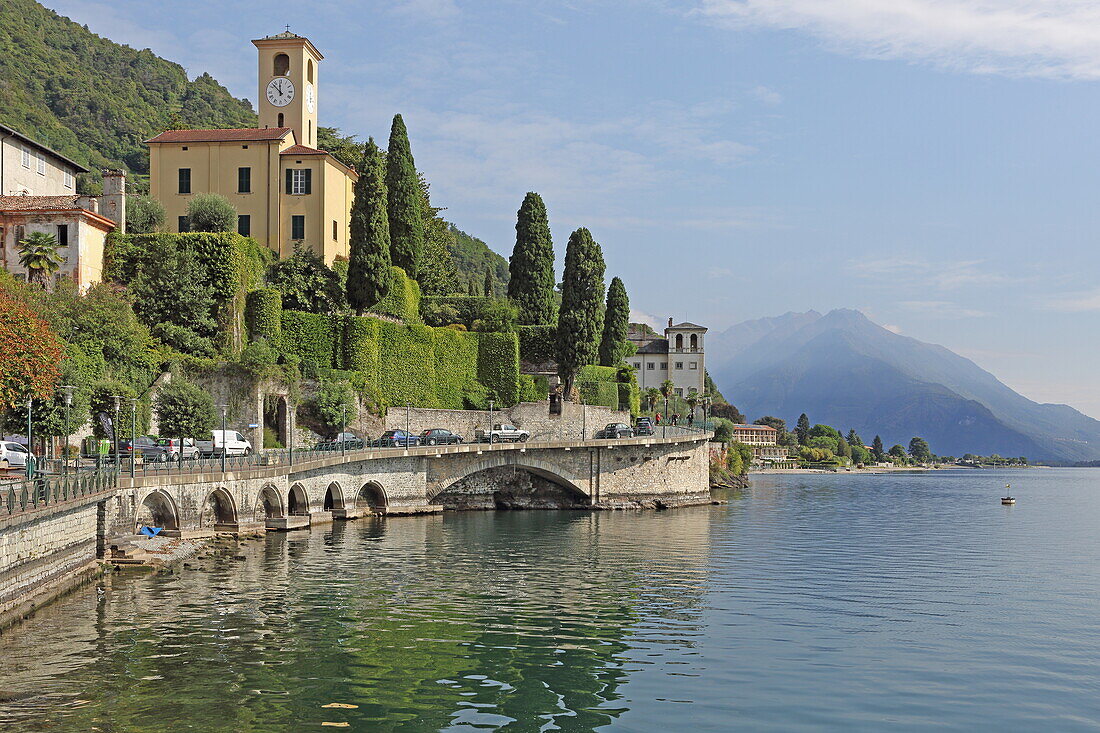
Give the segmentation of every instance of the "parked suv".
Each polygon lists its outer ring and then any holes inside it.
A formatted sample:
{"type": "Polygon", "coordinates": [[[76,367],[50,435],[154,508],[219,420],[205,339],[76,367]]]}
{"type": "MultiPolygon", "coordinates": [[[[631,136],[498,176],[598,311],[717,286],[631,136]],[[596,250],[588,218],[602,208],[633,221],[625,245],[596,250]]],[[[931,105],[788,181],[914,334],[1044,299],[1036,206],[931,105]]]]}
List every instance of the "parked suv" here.
{"type": "Polygon", "coordinates": [[[420,436],[421,444],[432,445],[460,444],[464,442],[464,438],[460,435],[453,433],[447,429],[437,428],[426,430],[420,436]]]}
{"type": "Polygon", "coordinates": [[[11,467],[25,467],[27,462],[28,451],[26,447],[18,443],[7,441],[0,441],[0,469],[5,469],[11,467]]]}
{"type": "Polygon", "coordinates": [[[211,435],[211,440],[201,440],[197,442],[197,447],[200,454],[204,456],[221,456],[224,452],[225,456],[247,456],[253,452],[253,448],[249,440],[237,431],[231,430],[212,430],[211,435]]]}
{"type": "Polygon", "coordinates": [[[420,444],[420,437],[402,430],[391,430],[382,434],[378,442],[381,447],[414,447],[420,444]]]}
{"type": "Polygon", "coordinates": [[[596,434],[596,439],[611,439],[630,438],[634,437],[634,431],[629,425],[622,423],[609,423],[603,429],[596,434]]]}
{"type": "Polygon", "coordinates": [[[349,431],[338,434],[333,440],[328,440],[322,441],[317,444],[315,449],[319,451],[332,450],[330,451],[349,450],[362,450],[365,446],[365,441],[349,431]]]}
{"type": "Polygon", "coordinates": [[[639,417],[636,421],[634,432],[636,436],[649,436],[654,434],[652,419],[648,417],[639,417]]]}
{"type": "Polygon", "coordinates": [[[475,431],[475,442],[501,443],[506,442],[525,442],[530,438],[530,433],[526,430],[521,429],[509,424],[496,424],[488,431],[479,429],[475,431]]]}
{"type": "Polygon", "coordinates": [[[174,462],[183,459],[189,460],[197,458],[200,452],[193,438],[186,438],[181,441],[177,438],[158,438],[153,447],[145,449],[144,453],[146,461],[155,461],[160,462],[169,461],[174,462]]]}

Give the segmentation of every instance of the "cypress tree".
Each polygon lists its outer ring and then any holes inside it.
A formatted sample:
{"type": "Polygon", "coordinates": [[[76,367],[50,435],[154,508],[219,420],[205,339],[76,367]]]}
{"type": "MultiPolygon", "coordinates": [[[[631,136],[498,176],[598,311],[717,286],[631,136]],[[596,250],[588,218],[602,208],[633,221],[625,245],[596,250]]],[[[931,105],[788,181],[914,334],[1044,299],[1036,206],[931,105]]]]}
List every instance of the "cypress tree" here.
{"type": "Polygon", "coordinates": [[[797,422],[795,431],[799,445],[806,445],[809,438],[810,426],[808,417],[804,412],[799,418],[797,422]]]}
{"type": "Polygon", "coordinates": [[[519,309],[519,323],[525,325],[541,325],[553,322],[555,301],[554,254],[545,204],[539,194],[528,191],[517,214],[516,243],[509,264],[510,276],[508,286],[508,295],[519,309]]]}
{"type": "Polygon", "coordinates": [[[491,266],[487,265],[485,270],[483,290],[485,297],[493,297],[493,287],[494,281],[491,266]]]}
{"type": "Polygon", "coordinates": [[[478,296],[478,291],[476,286],[472,278],[468,283],[468,295],[472,297],[478,296]]]}
{"type": "Polygon", "coordinates": [[[346,290],[349,304],[360,315],[380,301],[388,293],[390,281],[390,236],[387,215],[387,192],[384,177],[385,165],[382,154],[371,137],[364,153],[361,175],[355,185],[350,225],[349,260],[346,290]]]}
{"type": "Polygon", "coordinates": [[[385,181],[387,188],[388,213],[391,245],[391,257],[393,264],[403,269],[409,277],[416,279],[424,244],[424,235],[421,205],[421,190],[405,126],[400,114],[393,119],[386,158],[386,170],[385,181]]]}
{"type": "Polygon", "coordinates": [[[598,352],[598,343],[603,327],[603,305],[605,264],[601,248],[593,239],[588,229],[580,228],[571,234],[567,244],[561,306],[556,337],[556,352],[559,375],[563,381],[566,395],[570,395],[577,372],[581,367],[594,363],[598,352]]]}
{"type": "Polygon", "coordinates": [[[885,450],[883,442],[880,436],[876,435],[873,441],[872,447],[872,451],[878,461],[882,461],[885,454],[885,450]]]}
{"type": "Polygon", "coordinates": [[[624,357],[629,327],[629,302],[627,293],[624,285],[620,278],[614,276],[608,289],[602,337],[599,349],[599,361],[602,366],[617,366],[624,357]]]}

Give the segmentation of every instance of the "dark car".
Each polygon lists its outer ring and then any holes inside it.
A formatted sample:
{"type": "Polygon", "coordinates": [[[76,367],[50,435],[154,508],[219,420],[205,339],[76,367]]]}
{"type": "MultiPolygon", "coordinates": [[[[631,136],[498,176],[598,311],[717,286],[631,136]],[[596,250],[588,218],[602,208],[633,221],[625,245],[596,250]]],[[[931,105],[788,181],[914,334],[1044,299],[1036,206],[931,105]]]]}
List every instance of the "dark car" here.
{"type": "Polygon", "coordinates": [[[380,447],[414,447],[420,445],[420,440],[419,436],[400,430],[390,430],[382,434],[377,442],[380,447]]]}
{"type": "Polygon", "coordinates": [[[464,442],[464,438],[460,435],[453,433],[447,429],[437,428],[424,430],[420,436],[420,443],[426,445],[437,445],[460,444],[464,442]]]}
{"type": "Polygon", "coordinates": [[[356,450],[362,450],[365,446],[365,441],[354,434],[349,432],[340,433],[335,439],[318,442],[314,450],[323,451],[356,450]]]}
{"type": "Polygon", "coordinates": [[[596,437],[599,439],[608,439],[631,438],[635,435],[633,428],[626,424],[622,423],[609,423],[605,428],[598,432],[596,437]]]}
{"type": "Polygon", "coordinates": [[[635,436],[648,436],[654,434],[654,429],[652,419],[648,417],[639,417],[636,421],[634,432],[635,436]]]}

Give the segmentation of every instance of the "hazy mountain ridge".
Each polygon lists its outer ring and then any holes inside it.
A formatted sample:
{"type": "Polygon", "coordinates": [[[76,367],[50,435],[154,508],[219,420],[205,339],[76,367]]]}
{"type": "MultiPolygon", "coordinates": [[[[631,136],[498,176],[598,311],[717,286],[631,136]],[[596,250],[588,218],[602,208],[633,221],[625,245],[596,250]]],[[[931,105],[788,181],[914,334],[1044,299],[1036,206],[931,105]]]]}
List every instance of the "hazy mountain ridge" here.
{"type": "Polygon", "coordinates": [[[771,413],[792,421],[803,411],[814,421],[855,429],[868,439],[878,433],[889,443],[905,443],[916,434],[926,438],[938,454],[996,453],[1056,461],[1074,461],[1100,458],[1100,422],[1064,405],[1039,404],[1018,394],[975,363],[943,347],[890,332],[853,310],[835,310],[823,316],[812,311],[737,324],[712,338],[708,346],[709,368],[728,398],[752,418],[771,413]]]}

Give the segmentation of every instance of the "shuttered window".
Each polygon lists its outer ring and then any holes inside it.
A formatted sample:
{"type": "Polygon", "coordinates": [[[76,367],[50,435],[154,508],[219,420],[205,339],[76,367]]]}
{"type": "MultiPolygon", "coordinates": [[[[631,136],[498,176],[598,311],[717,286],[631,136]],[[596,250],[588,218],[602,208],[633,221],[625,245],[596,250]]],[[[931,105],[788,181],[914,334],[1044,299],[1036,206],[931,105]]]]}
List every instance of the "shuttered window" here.
{"type": "Polygon", "coordinates": [[[301,215],[294,215],[292,218],[292,228],[291,239],[296,240],[301,240],[305,239],[305,216],[301,215]]]}
{"type": "Polygon", "coordinates": [[[311,194],[311,169],[288,169],[286,172],[286,191],[287,195],[307,195],[311,194]]]}

